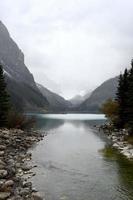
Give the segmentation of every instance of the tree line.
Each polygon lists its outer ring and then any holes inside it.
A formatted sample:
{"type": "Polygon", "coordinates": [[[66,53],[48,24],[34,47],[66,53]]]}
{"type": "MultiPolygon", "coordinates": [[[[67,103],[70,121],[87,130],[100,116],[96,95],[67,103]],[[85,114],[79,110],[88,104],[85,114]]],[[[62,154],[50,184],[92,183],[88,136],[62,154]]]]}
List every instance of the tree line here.
{"type": "Polygon", "coordinates": [[[2,65],[0,63],[0,127],[5,127],[7,124],[7,120],[8,122],[7,118],[10,107],[10,105],[9,96],[6,88],[6,84],[4,76],[3,69],[2,65]]]}
{"type": "Polygon", "coordinates": [[[0,128],[19,128],[23,129],[27,128],[31,128],[35,122],[35,119],[32,117],[26,117],[26,115],[15,110],[15,109],[11,102],[9,93],[8,93],[7,89],[7,85],[5,79],[3,67],[0,63],[0,128]]]}
{"type": "Polygon", "coordinates": [[[128,129],[129,132],[132,136],[133,134],[133,59],[131,62],[131,68],[129,69],[126,68],[124,72],[120,74],[118,82],[118,86],[115,99],[110,99],[105,102],[102,107],[102,110],[113,125],[115,128],[120,129],[128,129]]]}

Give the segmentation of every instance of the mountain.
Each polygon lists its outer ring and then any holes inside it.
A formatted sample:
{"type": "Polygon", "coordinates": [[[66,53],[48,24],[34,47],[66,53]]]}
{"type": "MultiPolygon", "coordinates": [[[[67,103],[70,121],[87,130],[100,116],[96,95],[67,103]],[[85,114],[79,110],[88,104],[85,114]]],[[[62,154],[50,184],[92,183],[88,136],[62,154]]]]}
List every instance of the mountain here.
{"type": "Polygon", "coordinates": [[[90,91],[86,92],[86,94],[82,97],[84,97],[84,101],[90,97],[92,92],[90,91]]]}
{"type": "Polygon", "coordinates": [[[103,103],[108,99],[110,98],[114,98],[116,93],[118,82],[118,77],[117,77],[110,79],[106,81],[101,85],[93,91],[89,98],[87,98],[84,102],[80,104],[78,108],[75,108],[80,112],[98,113],[100,112],[100,108],[103,103]]]}
{"type": "Polygon", "coordinates": [[[40,91],[44,96],[45,97],[46,97],[49,103],[49,111],[52,112],[64,112],[68,111],[70,106],[71,106],[71,103],[59,95],[49,90],[40,84],[37,84],[38,87],[40,91]]]}
{"type": "Polygon", "coordinates": [[[2,65],[4,69],[5,76],[6,78],[8,91],[10,95],[12,104],[19,110],[30,111],[34,111],[38,110],[43,111],[47,109],[48,103],[47,99],[44,97],[38,89],[34,80],[34,78],[26,66],[24,62],[24,55],[17,45],[13,40],[4,24],[0,21],[0,62],[2,65]]]}
{"type": "Polygon", "coordinates": [[[77,95],[70,99],[69,101],[71,102],[72,106],[73,107],[77,107],[78,106],[88,98],[90,97],[91,93],[89,90],[88,93],[87,91],[85,95],[77,95]]]}
{"type": "Polygon", "coordinates": [[[84,100],[84,97],[80,95],[77,95],[75,96],[69,100],[71,102],[72,106],[77,106],[81,104],[84,100]]]}

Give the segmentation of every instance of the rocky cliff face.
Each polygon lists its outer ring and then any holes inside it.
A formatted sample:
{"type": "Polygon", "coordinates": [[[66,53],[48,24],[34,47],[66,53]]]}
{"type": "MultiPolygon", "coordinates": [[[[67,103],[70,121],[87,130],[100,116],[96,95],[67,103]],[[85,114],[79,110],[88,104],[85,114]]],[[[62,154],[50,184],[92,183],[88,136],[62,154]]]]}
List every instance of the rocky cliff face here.
{"type": "Polygon", "coordinates": [[[13,105],[18,109],[25,110],[42,110],[47,108],[48,102],[46,98],[41,94],[37,87],[32,74],[30,72],[26,66],[24,62],[24,55],[17,45],[10,36],[10,35],[7,29],[1,21],[0,22],[0,63],[3,65],[8,87],[9,93],[10,94],[13,105]]]}
{"type": "Polygon", "coordinates": [[[5,71],[16,80],[20,82],[24,82],[32,86],[35,86],[35,84],[33,76],[25,65],[24,62],[24,55],[17,45],[12,39],[9,34],[8,30],[7,29],[1,21],[0,23],[0,61],[4,66],[5,71]]]}

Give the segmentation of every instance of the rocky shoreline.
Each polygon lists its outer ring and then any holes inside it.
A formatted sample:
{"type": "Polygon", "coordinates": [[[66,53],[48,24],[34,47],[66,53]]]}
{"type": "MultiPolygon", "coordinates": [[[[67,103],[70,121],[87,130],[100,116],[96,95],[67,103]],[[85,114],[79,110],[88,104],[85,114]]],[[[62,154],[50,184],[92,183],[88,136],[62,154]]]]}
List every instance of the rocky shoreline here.
{"type": "Polygon", "coordinates": [[[31,177],[35,175],[31,170],[32,168],[37,166],[30,166],[28,161],[30,161],[32,156],[31,153],[28,153],[28,149],[38,142],[43,139],[43,135],[40,133],[34,131],[28,132],[30,131],[24,131],[17,129],[10,129],[12,130],[4,129],[0,129],[0,200],[41,200],[43,199],[40,195],[36,190],[32,188],[32,184],[29,180],[31,177]]]}
{"type": "Polygon", "coordinates": [[[102,129],[105,134],[107,135],[108,139],[112,141],[112,147],[116,149],[123,155],[127,158],[131,160],[133,160],[133,145],[128,143],[125,139],[125,137],[128,137],[129,136],[128,131],[124,129],[119,131],[117,130],[111,130],[107,128],[109,127],[105,126],[103,126],[99,128],[102,129]]]}

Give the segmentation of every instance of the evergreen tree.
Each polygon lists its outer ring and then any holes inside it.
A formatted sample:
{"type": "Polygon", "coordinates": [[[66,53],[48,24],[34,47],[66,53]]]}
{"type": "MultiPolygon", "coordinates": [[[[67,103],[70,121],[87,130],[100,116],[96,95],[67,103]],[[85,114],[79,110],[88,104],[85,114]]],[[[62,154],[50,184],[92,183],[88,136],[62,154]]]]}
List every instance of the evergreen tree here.
{"type": "Polygon", "coordinates": [[[6,127],[7,121],[7,117],[10,106],[9,101],[9,96],[6,90],[6,84],[4,79],[3,68],[1,64],[0,65],[0,127],[6,127]]]}
{"type": "Polygon", "coordinates": [[[127,118],[126,114],[127,110],[127,106],[128,92],[128,71],[126,68],[125,71],[123,75],[121,74],[119,78],[118,89],[117,87],[116,101],[117,101],[119,106],[118,113],[118,120],[117,124],[118,128],[124,128],[126,126],[127,122],[127,118]]]}
{"type": "Polygon", "coordinates": [[[133,59],[131,63],[132,66],[129,72],[128,80],[128,84],[127,97],[127,106],[126,111],[127,125],[130,130],[133,136],[133,59]]]}

